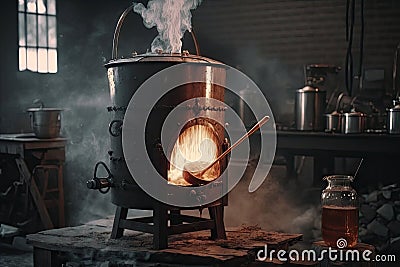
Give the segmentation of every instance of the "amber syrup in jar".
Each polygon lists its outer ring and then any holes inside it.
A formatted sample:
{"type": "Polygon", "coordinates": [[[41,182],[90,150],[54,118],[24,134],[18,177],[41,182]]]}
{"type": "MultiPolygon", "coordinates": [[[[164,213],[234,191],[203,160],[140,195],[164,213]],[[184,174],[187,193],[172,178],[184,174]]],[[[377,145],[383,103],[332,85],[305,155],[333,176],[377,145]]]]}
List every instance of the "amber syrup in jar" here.
{"type": "Polygon", "coordinates": [[[353,176],[337,175],[328,176],[323,179],[328,182],[328,186],[322,191],[322,223],[321,221],[322,238],[327,245],[340,248],[353,247],[357,244],[358,236],[358,204],[356,191],[351,187],[351,183],[353,180],[353,176]]]}

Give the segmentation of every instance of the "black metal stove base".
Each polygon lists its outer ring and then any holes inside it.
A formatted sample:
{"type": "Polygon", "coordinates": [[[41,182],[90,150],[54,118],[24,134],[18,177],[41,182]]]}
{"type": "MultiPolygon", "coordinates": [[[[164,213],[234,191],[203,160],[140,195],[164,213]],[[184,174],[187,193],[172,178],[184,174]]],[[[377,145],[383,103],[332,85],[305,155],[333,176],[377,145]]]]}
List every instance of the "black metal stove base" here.
{"type": "Polygon", "coordinates": [[[154,249],[163,249],[168,247],[168,236],[171,235],[197,231],[211,229],[211,239],[226,239],[226,235],[223,218],[224,212],[224,205],[222,204],[212,206],[208,207],[210,219],[181,214],[181,210],[162,205],[156,205],[153,210],[153,216],[127,219],[128,209],[129,208],[117,207],[112,230],[111,238],[116,239],[122,237],[125,229],[139,231],[153,234],[153,245],[154,249]]]}

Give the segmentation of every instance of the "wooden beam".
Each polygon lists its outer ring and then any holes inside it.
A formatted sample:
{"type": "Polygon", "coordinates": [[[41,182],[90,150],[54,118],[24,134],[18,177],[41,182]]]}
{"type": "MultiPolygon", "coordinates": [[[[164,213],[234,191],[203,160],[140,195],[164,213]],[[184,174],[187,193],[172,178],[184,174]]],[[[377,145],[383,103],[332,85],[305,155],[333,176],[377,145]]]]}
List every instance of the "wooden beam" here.
{"type": "Polygon", "coordinates": [[[45,205],[45,203],[41,196],[40,192],[33,177],[31,177],[31,174],[24,160],[20,158],[16,158],[15,160],[23,180],[29,185],[29,190],[32,196],[34,202],[37,208],[40,217],[44,227],[47,229],[53,229],[54,227],[53,222],[52,222],[47,209],[45,205]]]}

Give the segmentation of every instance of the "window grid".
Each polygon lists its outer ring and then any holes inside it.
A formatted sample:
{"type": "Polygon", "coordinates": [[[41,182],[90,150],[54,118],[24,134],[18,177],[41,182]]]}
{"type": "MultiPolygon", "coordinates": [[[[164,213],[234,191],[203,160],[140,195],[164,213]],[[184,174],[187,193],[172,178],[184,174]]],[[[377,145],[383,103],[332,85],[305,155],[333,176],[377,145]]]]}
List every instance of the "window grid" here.
{"type": "Polygon", "coordinates": [[[56,0],[18,0],[19,42],[19,70],[21,71],[28,70],[41,73],[57,73],[57,46],[56,23],[56,0]]]}

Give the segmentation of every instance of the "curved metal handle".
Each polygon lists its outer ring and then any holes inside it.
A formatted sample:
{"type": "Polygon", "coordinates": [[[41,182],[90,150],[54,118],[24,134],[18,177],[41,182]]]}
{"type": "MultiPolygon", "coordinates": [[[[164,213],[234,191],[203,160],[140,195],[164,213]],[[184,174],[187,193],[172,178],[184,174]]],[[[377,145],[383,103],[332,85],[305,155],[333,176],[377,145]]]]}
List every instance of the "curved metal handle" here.
{"type": "MultiPolygon", "coordinates": [[[[134,6],[134,4],[132,4],[132,5],[125,9],[123,13],[121,15],[118,21],[114,32],[113,41],[112,54],[112,58],[113,60],[117,59],[118,55],[118,47],[120,31],[123,23],[126,17],[131,10],[133,10],[134,6]]],[[[200,50],[197,40],[192,27],[191,34],[195,47],[197,56],[198,55],[200,55],[200,50]]]]}
{"type": "Polygon", "coordinates": [[[115,120],[111,121],[109,125],[109,129],[108,129],[111,136],[116,137],[118,137],[121,133],[122,124],[123,124],[122,120],[115,120]],[[113,130],[114,124],[117,124],[117,126],[115,126],[116,131],[114,132],[113,130]]]}
{"type": "Polygon", "coordinates": [[[107,165],[104,162],[100,161],[96,163],[92,180],[87,181],[87,187],[90,189],[96,189],[100,191],[100,192],[104,194],[108,192],[113,185],[113,179],[112,181],[113,176],[110,170],[107,165]],[[97,174],[98,168],[101,164],[102,165],[106,171],[108,175],[107,177],[98,177],[97,174]]]}

